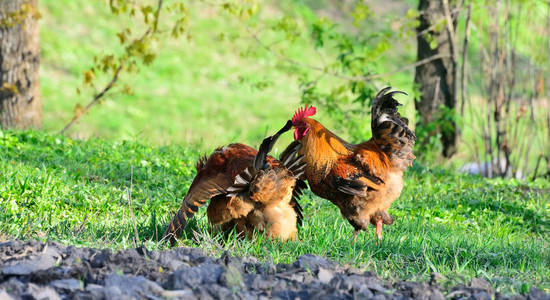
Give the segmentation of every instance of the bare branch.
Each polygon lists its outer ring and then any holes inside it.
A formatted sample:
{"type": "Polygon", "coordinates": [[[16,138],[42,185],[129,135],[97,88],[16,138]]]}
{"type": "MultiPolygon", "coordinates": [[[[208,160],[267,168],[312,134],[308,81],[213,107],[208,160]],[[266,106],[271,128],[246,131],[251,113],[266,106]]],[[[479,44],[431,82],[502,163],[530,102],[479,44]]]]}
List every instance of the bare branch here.
{"type": "Polygon", "coordinates": [[[131,194],[132,194],[133,178],[133,164],[131,167],[130,182],[130,186],[128,190],[127,188],[128,203],[129,201],[129,207],[132,219],[135,238],[135,240],[134,244],[137,248],[137,244],[139,241],[139,237],[137,227],[137,223],[135,215],[133,209],[132,199],[131,194]]]}
{"type": "MultiPolygon", "coordinates": [[[[81,113],[75,114],[71,120],[60,132],[60,134],[64,134],[81,119],[84,114],[88,113],[93,106],[100,102],[111,89],[115,86],[119,79],[119,75],[124,68],[125,63],[127,62],[127,58],[122,57],[120,60],[118,68],[115,71],[111,79],[103,89],[99,93],[95,95],[91,102],[88,103],[81,113]]],[[[155,14],[155,19],[153,23],[152,27],[148,27],[146,31],[135,41],[143,41],[151,35],[157,32],[159,19],[164,0],[158,0],[156,9],[155,14]]]]}
{"type": "Polygon", "coordinates": [[[88,113],[90,109],[102,99],[105,95],[116,83],[123,68],[123,65],[121,64],[114,73],[112,78],[110,82],[106,85],[102,91],[94,96],[93,100],[85,107],[82,113],[76,114],[73,118],[60,132],[60,134],[63,134],[75,124],[79,121],[84,114],[88,113]]]}
{"type": "Polygon", "coordinates": [[[346,80],[355,81],[368,81],[391,75],[408,69],[412,69],[419,66],[429,63],[435,60],[450,57],[446,54],[438,54],[418,61],[412,64],[403,66],[399,68],[389,72],[377,74],[373,74],[364,76],[350,76],[343,74],[335,72],[331,72],[325,67],[320,67],[303,63],[281,54],[274,51],[267,45],[253,32],[247,26],[247,30],[250,35],[256,42],[259,45],[267,51],[275,56],[281,60],[286,62],[300,67],[322,72],[327,75],[339,78],[346,80]]]}
{"type": "Polygon", "coordinates": [[[467,53],[470,34],[471,18],[471,13],[472,7],[471,3],[472,2],[468,3],[468,8],[465,29],[465,34],[462,52],[461,80],[461,106],[460,111],[461,117],[464,117],[464,111],[466,94],[465,91],[466,87],[467,57],[467,53]]]}

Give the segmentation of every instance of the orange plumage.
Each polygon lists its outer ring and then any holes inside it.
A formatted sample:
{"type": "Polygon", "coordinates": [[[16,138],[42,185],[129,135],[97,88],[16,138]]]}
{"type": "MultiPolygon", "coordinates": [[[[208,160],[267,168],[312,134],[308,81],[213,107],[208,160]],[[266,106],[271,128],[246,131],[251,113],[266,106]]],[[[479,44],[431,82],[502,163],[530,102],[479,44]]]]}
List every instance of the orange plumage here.
{"type": "Polygon", "coordinates": [[[281,155],[281,162],[267,155],[280,135],[291,128],[290,120],[282,129],[273,136],[264,139],[258,151],[248,146],[241,144],[231,144],[225,147],[216,149],[209,157],[200,159],[196,166],[197,173],[180,208],[167,228],[164,237],[174,244],[186,226],[188,220],[197,212],[198,208],[210,201],[207,210],[208,219],[215,229],[225,231],[235,228],[237,232],[250,237],[254,231],[263,233],[270,237],[284,240],[295,239],[297,231],[297,225],[301,224],[302,218],[301,209],[297,201],[298,196],[305,187],[305,183],[298,178],[303,175],[305,165],[300,162],[302,158],[296,156],[298,149],[294,144],[287,148],[281,155]]]}
{"type": "Polygon", "coordinates": [[[373,102],[371,127],[373,135],[368,141],[356,145],[348,143],[326,128],[320,122],[308,117],[315,113],[315,109],[311,107],[297,112],[293,119],[295,142],[303,145],[298,154],[304,155],[304,162],[306,163],[305,176],[313,193],[336,204],[343,215],[355,229],[354,239],[359,230],[366,230],[369,223],[375,225],[378,237],[381,238],[382,224],[393,224],[393,218],[386,213],[393,201],[400,196],[403,185],[403,173],[415,158],[412,152],[416,137],[408,127],[408,120],[401,117],[397,110],[398,102],[392,97],[396,92],[385,93],[390,89],[386,88],[379,92],[373,102]]]}

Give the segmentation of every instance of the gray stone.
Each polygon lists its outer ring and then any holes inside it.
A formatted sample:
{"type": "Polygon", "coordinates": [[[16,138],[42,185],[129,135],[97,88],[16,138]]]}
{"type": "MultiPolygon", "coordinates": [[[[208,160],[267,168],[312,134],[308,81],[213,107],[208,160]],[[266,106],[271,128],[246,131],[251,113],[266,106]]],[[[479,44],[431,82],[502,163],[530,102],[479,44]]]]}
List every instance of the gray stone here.
{"type": "Polygon", "coordinates": [[[49,283],[49,285],[57,289],[59,289],[69,291],[73,291],[78,290],[82,288],[82,283],[80,280],[74,279],[62,279],[60,280],[55,280],[49,283]]]}
{"type": "Polygon", "coordinates": [[[222,274],[219,279],[220,283],[226,287],[233,289],[239,289],[242,287],[244,287],[243,283],[243,279],[241,271],[239,269],[238,264],[237,266],[233,263],[229,263],[222,274]]]}
{"type": "Polygon", "coordinates": [[[497,292],[495,295],[495,299],[498,300],[524,300],[527,298],[521,295],[508,295],[497,292]]]}
{"type": "Polygon", "coordinates": [[[318,271],[317,276],[317,277],[321,283],[327,284],[331,281],[334,276],[332,271],[329,270],[321,267],[318,271]]]}
{"type": "Polygon", "coordinates": [[[101,268],[105,266],[109,261],[112,254],[112,252],[110,249],[106,249],[96,253],[90,258],[90,263],[91,267],[96,268],[101,268]]]}
{"type": "Polygon", "coordinates": [[[211,284],[218,283],[220,277],[224,271],[224,268],[220,265],[208,263],[194,267],[185,267],[180,269],[173,273],[169,276],[168,281],[166,285],[167,289],[184,289],[189,288],[193,289],[203,284],[211,284]]]}
{"type": "Polygon", "coordinates": [[[357,290],[354,289],[353,292],[354,298],[359,299],[370,299],[374,295],[372,291],[365,285],[363,286],[362,286],[357,290]]]}
{"type": "Polygon", "coordinates": [[[483,279],[479,278],[473,278],[470,282],[468,286],[471,288],[484,290],[487,291],[492,294],[493,293],[493,289],[490,283],[487,281],[483,279]]]}
{"type": "Polygon", "coordinates": [[[30,254],[23,257],[17,257],[9,259],[3,264],[1,269],[1,273],[5,275],[28,275],[37,271],[46,270],[55,266],[57,261],[61,258],[61,255],[52,247],[45,245],[42,251],[30,254]]]}
{"type": "Polygon", "coordinates": [[[13,300],[14,298],[9,295],[4,289],[0,289],[0,299],[5,300],[13,300]]]}
{"type": "Polygon", "coordinates": [[[112,274],[107,277],[105,281],[105,287],[109,294],[115,295],[119,295],[135,297],[148,297],[155,296],[162,297],[164,290],[161,286],[156,283],[149,280],[141,276],[125,275],[112,274]]]}
{"type": "Polygon", "coordinates": [[[434,272],[430,274],[430,283],[431,285],[435,285],[441,283],[444,279],[445,281],[445,277],[439,273],[434,272]]]}
{"type": "Polygon", "coordinates": [[[431,293],[429,297],[429,300],[445,300],[445,297],[441,291],[437,289],[433,289],[432,288],[431,293]]]}
{"type": "MultiPolygon", "coordinates": [[[[396,281],[391,286],[377,277],[374,273],[341,266],[324,258],[313,255],[304,255],[291,264],[274,264],[270,262],[258,262],[253,258],[240,259],[226,253],[217,259],[205,256],[201,249],[181,248],[169,251],[150,251],[143,247],[116,252],[86,248],[65,247],[54,243],[45,244],[35,241],[15,241],[0,244],[0,299],[31,299],[44,298],[57,299],[61,298],[89,300],[100,299],[256,299],[345,299],[446,300],[438,285],[441,279],[440,275],[433,273],[429,284],[424,282],[396,281]]],[[[494,294],[490,283],[482,279],[474,279],[466,286],[457,286],[446,297],[450,299],[490,300],[493,296],[497,300],[550,300],[549,295],[533,287],[527,296],[494,294]]]]}
{"type": "Polygon", "coordinates": [[[492,299],[491,294],[486,291],[477,291],[473,293],[472,294],[469,298],[471,300],[490,300],[492,299]]]}
{"type": "Polygon", "coordinates": [[[545,293],[541,290],[538,289],[534,287],[531,287],[529,294],[527,295],[527,299],[530,300],[550,300],[550,295],[545,293]]]}
{"type": "Polygon", "coordinates": [[[325,259],[319,256],[309,254],[305,254],[305,255],[300,256],[294,264],[295,267],[301,268],[313,271],[318,271],[319,267],[329,268],[333,265],[331,263],[325,259]]]}
{"type": "Polygon", "coordinates": [[[61,299],[59,295],[53,288],[49,287],[43,287],[31,284],[29,284],[29,287],[27,293],[23,294],[23,296],[28,295],[35,299],[46,300],[59,300],[61,299]]]}

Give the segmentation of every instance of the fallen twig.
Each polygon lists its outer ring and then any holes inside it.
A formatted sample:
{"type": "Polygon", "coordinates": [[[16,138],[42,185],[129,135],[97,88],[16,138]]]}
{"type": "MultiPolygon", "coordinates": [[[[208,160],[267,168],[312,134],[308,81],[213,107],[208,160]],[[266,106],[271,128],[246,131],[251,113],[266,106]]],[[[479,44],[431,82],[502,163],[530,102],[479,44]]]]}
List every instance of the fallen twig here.
{"type": "Polygon", "coordinates": [[[137,248],[137,242],[139,241],[139,237],[137,227],[137,223],[135,215],[133,209],[131,194],[132,190],[133,174],[133,164],[131,167],[131,171],[130,186],[128,190],[127,188],[127,191],[129,206],[133,224],[135,238],[135,242],[134,243],[137,248]]]}

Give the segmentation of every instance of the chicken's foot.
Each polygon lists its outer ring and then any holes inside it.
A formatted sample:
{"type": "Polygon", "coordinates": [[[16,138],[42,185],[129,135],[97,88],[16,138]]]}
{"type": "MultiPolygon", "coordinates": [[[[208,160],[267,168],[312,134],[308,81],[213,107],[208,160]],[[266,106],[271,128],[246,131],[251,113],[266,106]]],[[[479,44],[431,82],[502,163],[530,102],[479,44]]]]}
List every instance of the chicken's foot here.
{"type": "Polygon", "coordinates": [[[354,230],[353,236],[352,237],[353,243],[356,243],[357,237],[360,231],[358,230],[354,230]]]}
{"type": "Polygon", "coordinates": [[[382,219],[378,219],[376,223],[376,235],[378,240],[381,240],[382,238],[382,231],[383,221],[382,219]]]}

